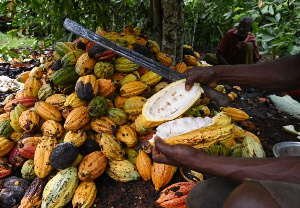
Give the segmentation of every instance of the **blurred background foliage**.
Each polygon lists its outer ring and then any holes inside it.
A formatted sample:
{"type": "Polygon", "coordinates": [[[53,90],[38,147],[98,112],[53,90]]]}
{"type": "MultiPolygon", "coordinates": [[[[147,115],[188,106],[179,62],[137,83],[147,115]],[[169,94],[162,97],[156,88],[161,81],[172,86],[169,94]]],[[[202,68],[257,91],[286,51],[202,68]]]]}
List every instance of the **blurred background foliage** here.
{"type": "MultiPolygon", "coordinates": [[[[296,54],[300,52],[300,2],[295,0],[220,0],[216,1],[210,0],[184,0],[185,26],[184,44],[189,44],[196,48],[205,48],[213,52],[226,31],[237,25],[240,18],[244,16],[252,16],[255,20],[253,33],[256,35],[261,53],[276,56],[282,56],[290,54],[296,54]]],[[[91,30],[95,30],[100,27],[107,31],[112,31],[121,32],[124,25],[129,24],[136,26],[147,27],[147,18],[151,0],[90,0],[86,1],[74,0],[55,0],[51,1],[41,0],[0,0],[0,26],[1,32],[5,33],[9,31],[19,37],[27,36],[35,38],[43,42],[43,45],[38,41],[34,41],[33,47],[36,49],[42,49],[42,47],[49,47],[56,41],[68,41],[72,40],[76,37],[67,31],[62,27],[64,19],[67,17],[83,25],[91,30]]],[[[0,49],[0,54],[4,51],[0,49]]]]}

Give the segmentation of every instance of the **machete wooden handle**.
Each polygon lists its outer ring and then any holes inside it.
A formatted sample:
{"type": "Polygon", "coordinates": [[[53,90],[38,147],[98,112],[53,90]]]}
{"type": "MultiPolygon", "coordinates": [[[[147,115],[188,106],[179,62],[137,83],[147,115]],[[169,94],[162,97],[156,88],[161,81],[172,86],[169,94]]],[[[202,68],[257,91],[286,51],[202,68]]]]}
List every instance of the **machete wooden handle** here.
{"type": "Polygon", "coordinates": [[[213,88],[207,85],[201,85],[202,88],[207,96],[208,97],[216,102],[219,106],[223,107],[225,106],[229,106],[227,105],[231,102],[230,101],[229,97],[225,94],[216,90],[213,88]]]}

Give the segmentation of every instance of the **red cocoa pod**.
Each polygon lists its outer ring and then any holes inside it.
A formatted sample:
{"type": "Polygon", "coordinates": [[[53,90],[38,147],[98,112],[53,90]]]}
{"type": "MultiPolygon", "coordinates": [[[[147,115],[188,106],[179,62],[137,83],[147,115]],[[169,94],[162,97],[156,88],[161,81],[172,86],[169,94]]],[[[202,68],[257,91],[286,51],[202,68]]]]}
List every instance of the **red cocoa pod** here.
{"type": "Polygon", "coordinates": [[[190,190],[194,187],[195,183],[191,182],[178,182],[167,187],[163,190],[162,190],[158,199],[155,203],[156,207],[172,208],[176,207],[177,208],[186,208],[186,205],[185,200],[190,190]]]}
{"type": "Polygon", "coordinates": [[[27,108],[33,107],[34,105],[38,100],[37,98],[31,97],[22,97],[24,98],[20,98],[14,99],[10,101],[4,106],[4,110],[7,112],[9,112],[11,109],[13,107],[20,103],[27,108]]]}
{"type": "Polygon", "coordinates": [[[9,156],[9,162],[15,166],[17,167],[21,167],[27,159],[28,158],[23,157],[18,150],[18,147],[16,146],[10,151],[9,156]]]}
{"type": "Polygon", "coordinates": [[[34,158],[34,154],[38,143],[41,139],[43,137],[28,137],[23,139],[19,141],[18,140],[17,148],[18,146],[18,150],[22,156],[29,159],[33,159],[34,158]]]}

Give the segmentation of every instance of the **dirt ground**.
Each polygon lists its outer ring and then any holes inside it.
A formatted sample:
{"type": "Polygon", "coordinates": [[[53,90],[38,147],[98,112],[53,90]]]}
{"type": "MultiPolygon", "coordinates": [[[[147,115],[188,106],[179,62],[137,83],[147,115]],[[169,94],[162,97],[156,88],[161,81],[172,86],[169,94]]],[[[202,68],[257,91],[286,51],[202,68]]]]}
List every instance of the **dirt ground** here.
{"type": "MultiPolygon", "coordinates": [[[[252,132],[256,134],[260,139],[267,156],[268,157],[274,157],[272,150],[273,145],[279,142],[286,141],[298,141],[297,137],[289,134],[282,129],[282,126],[291,124],[295,125],[296,130],[300,131],[300,121],[293,117],[275,109],[271,102],[260,103],[256,96],[263,97],[267,95],[262,92],[256,92],[252,93],[248,92],[244,89],[240,91],[233,89],[238,95],[238,98],[234,101],[230,103],[231,106],[240,108],[250,115],[250,121],[254,122],[255,128],[252,132]]],[[[129,208],[133,207],[140,208],[145,208],[154,207],[155,202],[158,197],[159,193],[155,191],[154,186],[150,180],[146,182],[141,179],[137,181],[127,182],[128,183],[117,182],[112,179],[105,173],[102,176],[95,180],[97,187],[97,197],[93,207],[102,208],[129,208]]],[[[30,66],[22,68],[16,68],[13,73],[6,64],[0,64],[0,75],[9,75],[12,79],[20,72],[28,70],[34,66],[34,63],[30,66]]],[[[178,170],[169,184],[184,180],[178,170]]],[[[0,93],[0,101],[3,101],[6,96],[11,93],[0,93]]],[[[15,175],[19,175],[19,169],[15,169],[15,175]]],[[[64,207],[72,207],[71,202],[64,207]]],[[[204,177],[212,177],[205,174],[204,172],[204,177]]]]}

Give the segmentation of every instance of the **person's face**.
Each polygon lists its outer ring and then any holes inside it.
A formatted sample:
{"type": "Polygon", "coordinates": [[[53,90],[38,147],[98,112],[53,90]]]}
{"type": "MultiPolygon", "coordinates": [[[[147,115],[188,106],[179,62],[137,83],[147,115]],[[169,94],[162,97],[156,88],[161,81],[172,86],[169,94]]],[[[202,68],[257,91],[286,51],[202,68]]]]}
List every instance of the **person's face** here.
{"type": "Polygon", "coordinates": [[[237,34],[241,37],[245,37],[251,30],[251,29],[250,25],[244,22],[240,22],[242,23],[239,23],[238,27],[237,25],[238,32],[237,34]]]}

